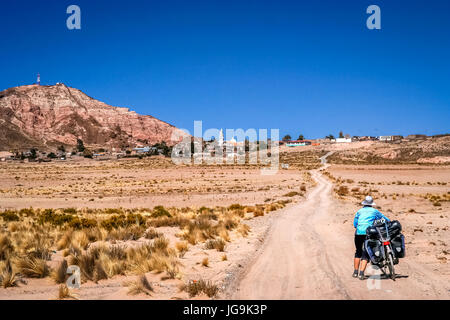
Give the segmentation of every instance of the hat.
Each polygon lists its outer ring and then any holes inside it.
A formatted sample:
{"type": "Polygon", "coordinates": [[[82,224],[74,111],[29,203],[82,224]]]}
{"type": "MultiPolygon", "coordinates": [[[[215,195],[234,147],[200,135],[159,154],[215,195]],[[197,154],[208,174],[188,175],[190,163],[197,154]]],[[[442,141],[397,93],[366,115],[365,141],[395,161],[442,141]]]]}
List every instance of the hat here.
{"type": "Polygon", "coordinates": [[[366,196],[365,200],[361,202],[363,203],[360,204],[367,206],[372,206],[377,205],[374,202],[372,197],[370,196],[366,196]]]}

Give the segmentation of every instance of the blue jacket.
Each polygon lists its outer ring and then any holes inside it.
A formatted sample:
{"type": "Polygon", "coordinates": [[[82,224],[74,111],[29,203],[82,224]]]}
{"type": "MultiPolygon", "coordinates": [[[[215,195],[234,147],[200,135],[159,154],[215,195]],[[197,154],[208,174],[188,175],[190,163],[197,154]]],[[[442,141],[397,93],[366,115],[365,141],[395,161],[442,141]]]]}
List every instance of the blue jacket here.
{"type": "Polygon", "coordinates": [[[368,206],[365,206],[356,212],[354,219],[354,226],[356,229],[356,234],[359,235],[365,235],[366,233],[366,229],[370,226],[372,226],[374,221],[383,218],[387,221],[391,221],[380,212],[372,207],[368,206]]]}

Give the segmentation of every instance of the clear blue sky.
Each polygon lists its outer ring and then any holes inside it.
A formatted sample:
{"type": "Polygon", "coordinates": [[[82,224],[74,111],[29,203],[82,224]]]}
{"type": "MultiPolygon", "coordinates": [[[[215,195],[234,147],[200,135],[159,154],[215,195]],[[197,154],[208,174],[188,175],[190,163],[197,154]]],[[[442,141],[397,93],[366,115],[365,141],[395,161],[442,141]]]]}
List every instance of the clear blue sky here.
{"type": "Polygon", "coordinates": [[[449,132],[450,114],[450,0],[417,1],[393,0],[350,1],[274,1],[216,0],[200,1],[187,0],[173,1],[50,0],[30,1],[2,1],[0,16],[1,39],[0,56],[0,90],[35,82],[36,73],[40,72],[43,84],[65,83],[111,105],[129,107],[139,113],[152,115],[176,126],[192,130],[194,120],[203,120],[203,128],[279,128],[282,135],[289,133],[295,138],[301,133],[310,138],[322,137],[330,133],[336,134],[341,130],[352,135],[370,135],[418,133],[433,134],[449,132]],[[80,5],[82,13],[82,30],[71,31],[66,28],[66,7],[71,4],[80,5]],[[365,10],[371,3],[381,6],[382,30],[367,30],[365,10]]]}

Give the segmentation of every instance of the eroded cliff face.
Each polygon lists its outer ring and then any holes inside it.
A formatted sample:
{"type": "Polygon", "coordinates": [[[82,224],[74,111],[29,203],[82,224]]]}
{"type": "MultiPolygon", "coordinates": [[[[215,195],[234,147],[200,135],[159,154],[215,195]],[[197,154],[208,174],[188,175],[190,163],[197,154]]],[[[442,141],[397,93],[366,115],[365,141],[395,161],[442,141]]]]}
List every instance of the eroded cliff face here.
{"type": "Polygon", "coordinates": [[[87,145],[98,145],[118,148],[128,146],[152,144],[164,141],[169,145],[177,143],[185,133],[171,125],[148,115],[140,115],[126,108],[114,107],[94,99],[80,91],[62,84],[51,86],[43,86],[33,85],[10,88],[0,93],[0,149],[19,148],[25,148],[31,146],[45,146],[50,147],[58,144],[75,145],[78,137],[87,145]]]}

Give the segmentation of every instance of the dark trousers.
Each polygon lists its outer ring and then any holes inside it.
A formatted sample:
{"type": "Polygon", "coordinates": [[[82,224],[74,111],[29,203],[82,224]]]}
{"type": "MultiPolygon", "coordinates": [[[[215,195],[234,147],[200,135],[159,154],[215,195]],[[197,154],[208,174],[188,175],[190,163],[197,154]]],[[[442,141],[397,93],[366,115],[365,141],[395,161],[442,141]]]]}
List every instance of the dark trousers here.
{"type": "Polygon", "coordinates": [[[368,255],[364,247],[364,243],[366,239],[366,235],[359,235],[355,234],[355,236],[354,241],[356,250],[355,253],[355,258],[360,258],[360,259],[368,261],[369,259],[368,255]]]}

